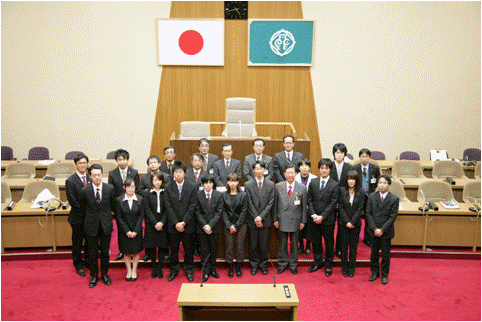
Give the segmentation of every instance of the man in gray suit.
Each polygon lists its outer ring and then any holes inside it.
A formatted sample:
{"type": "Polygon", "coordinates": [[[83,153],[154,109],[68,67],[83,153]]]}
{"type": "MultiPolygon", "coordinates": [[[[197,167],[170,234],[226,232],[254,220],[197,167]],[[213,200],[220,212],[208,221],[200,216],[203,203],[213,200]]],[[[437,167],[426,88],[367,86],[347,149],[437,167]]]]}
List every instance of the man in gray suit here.
{"type": "Polygon", "coordinates": [[[270,181],[274,175],[272,162],[273,158],[267,155],[263,154],[265,147],[265,142],[262,138],[257,138],[253,140],[253,147],[254,153],[249,155],[245,157],[243,172],[246,181],[254,179],[255,175],[252,168],[256,160],[264,161],[268,167],[265,171],[264,176],[270,181]]]}
{"type": "MultiPolygon", "coordinates": [[[[213,154],[209,153],[210,147],[210,140],[206,138],[201,138],[198,143],[199,148],[199,152],[203,155],[204,159],[203,168],[206,173],[214,174],[214,166],[215,162],[219,160],[219,157],[213,154]]],[[[190,162],[189,167],[193,167],[192,162],[193,156],[190,157],[190,162]]]]}
{"type": "Polygon", "coordinates": [[[219,187],[226,187],[226,179],[229,173],[237,173],[240,179],[242,175],[242,166],[240,161],[232,158],[233,153],[231,144],[226,143],[222,145],[222,152],[223,158],[215,162],[214,169],[214,175],[216,179],[216,185],[219,187]]]}
{"type": "Polygon", "coordinates": [[[283,145],[286,150],[275,154],[273,161],[273,168],[277,183],[278,182],[285,181],[284,172],[288,165],[296,166],[298,162],[304,159],[304,157],[302,153],[293,150],[295,144],[294,141],[294,137],[291,135],[286,135],[283,139],[283,145]]]}
{"type": "Polygon", "coordinates": [[[289,267],[290,271],[294,274],[298,273],[297,267],[298,263],[298,239],[300,230],[302,230],[307,220],[307,191],[304,185],[295,181],[296,173],[294,166],[288,166],[285,170],[286,181],[275,184],[276,198],[274,213],[274,225],[278,230],[280,242],[278,263],[279,267],[277,273],[281,274],[289,267]],[[288,236],[290,239],[290,252],[288,258],[288,236]]]}

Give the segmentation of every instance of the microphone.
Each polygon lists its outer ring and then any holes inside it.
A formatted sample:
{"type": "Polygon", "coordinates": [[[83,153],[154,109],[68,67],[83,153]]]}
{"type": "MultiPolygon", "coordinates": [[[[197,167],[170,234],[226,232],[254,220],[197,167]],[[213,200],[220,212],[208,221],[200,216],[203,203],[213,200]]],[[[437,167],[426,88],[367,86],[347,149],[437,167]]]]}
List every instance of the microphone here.
{"type": "Polygon", "coordinates": [[[67,209],[67,208],[69,204],[69,203],[67,200],[66,202],[62,204],[62,209],[65,209],[63,210],[67,209]]]}
{"type": "Polygon", "coordinates": [[[422,198],[422,203],[423,203],[421,207],[417,208],[424,213],[423,214],[424,216],[425,212],[425,211],[429,210],[429,208],[426,204],[425,200],[425,196],[423,192],[423,190],[419,189],[420,194],[421,192],[422,198]]]}
{"type": "Polygon", "coordinates": [[[201,275],[202,273],[201,278],[201,282],[200,287],[203,287],[203,281],[202,276],[204,275],[203,271],[204,273],[204,267],[209,258],[211,254],[212,253],[209,253],[202,266],[201,275]]]}
{"type": "Polygon", "coordinates": [[[268,256],[268,262],[270,262],[272,266],[274,275],[274,280],[273,287],[276,287],[276,271],[274,265],[271,260],[269,256],[269,253],[268,256]]]}
{"type": "Polygon", "coordinates": [[[474,205],[474,206],[469,208],[470,211],[476,212],[480,212],[481,208],[477,205],[477,199],[474,197],[468,197],[468,199],[473,199],[474,205]]]}

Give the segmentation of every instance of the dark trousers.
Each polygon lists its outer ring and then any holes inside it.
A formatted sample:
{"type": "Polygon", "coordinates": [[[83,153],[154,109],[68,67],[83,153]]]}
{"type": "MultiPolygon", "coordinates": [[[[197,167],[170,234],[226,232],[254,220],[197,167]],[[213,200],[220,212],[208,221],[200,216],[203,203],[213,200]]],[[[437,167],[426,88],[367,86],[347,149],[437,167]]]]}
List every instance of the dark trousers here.
{"type": "Polygon", "coordinates": [[[101,227],[99,228],[97,236],[87,236],[87,241],[89,248],[89,256],[90,274],[92,278],[98,276],[99,266],[97,256],[98,258],[99,243],[100,245],[100,252],[101,274],[105,276],[108,272],[109,266],[109,251],[110,245],[111,235],[105,235],[101,227]]]}
{"type": "Polygon", "coordinates": [[[390,260],[391,239],[384,239],[377,237],[373,237],[375,238],[371,238],[371,248],[370,267],[372,274],[380,275],[379,250],[381,249],[382,253],[381,270],[381,277],[388,277],[389,272],[390,260]]]}
{"type": "Polygon", "coordinates": [[[337,224],[337,228],[335,246],[335,251],[338,252],[336,253],[341,252],[341,238],[340,225],[339,227],[338,222],[339,212],[337,211],[336,210],[335,217],[336,215],[335,220],[337,224]]]}
{"type": "MultiPolygon", "coordinates": [[[[369,229],[368,225],[368,221],[366,219],[366,215],[365,218],[364,235],[363,240],[366,241],[370,241],[371,239],[370,235],[368,231],[369,229]]],[[[368,198],[370,196],[366,196],[364,206],[364,214],[366,213],[366,209],[368,198]]]]}
{"type": "Polygon", "coordinates": [[[173,233],[169,233],[169,236],[171,244],[170,269],[170,272],[176,274],[180,271],[179,252],[179,247],[182,240],[184,251],[184,261],[183,268],[186,274],[190,273],[192,274],[194,270],[193,249],[193,240],[192,233],[180,232],[175,232],[173,233]]]}
{"type": "Polygon", "coordinates": [[[230,235],[229,229],[224,228],[225,244],[225,257],[226,263],[230,264],[233,263],[233,258],[235,258],[237,263],[242,263],[244,260],[245,247],[245,243],[247,232],[247,225],[245,224],[239,228],[236,233],[230,235]]]}
{"type": "Polygon", "coordinates": [[[303,244],[303,240],[306,239],[306,246],[308,246],[311,241],[310,237],[308,233],[308,228],[306,226],[300,231],[299,236],[299,241],[302,245],[303,244]]]}
{"type": "Polygon", "coordinates": [[[146,248],[145,251],[147,255],[151,258],[152,266],[152,270],[156,270],[162,266],[165,254],[168,253],[168,248],[155,247],[153,248],[146,248]],[[159,259],[157,262],[157,258],[159,259]]]}
{"type": "Polygon", "coordinates": [[[354,274],[355,270],[356,263],[357,249],[361,227],[362,226],[356,226],[352,229],[348,228],[345,226],[340,226],[340,232],[341,254],[342,254],[341,258],[342,272],[350,273],[354,274]],[[349,259],[348,256],[348,246],[349,248],[349,259]]]}
{"type": "Polygon", "coordinates": [[[216,268],[216,263],[218,248],[219,234],[212,233],[208,235],[204,232],[198,234],[198,238],[200,243],[201,253],[201,261],[204,265],[203,273],[208,274],[216,268]]]}
{"type": "Polygon", "coordinates": [[[263,269],[267,267],[269,256],[268,252],[270,228],[263,228],[249,227],[249,260],[251,268],[259,268],[263,269]]]}
{"type": "Polygon", "coordinates": [[[286,232],[278,231],[279,239],[280,242],[279,246],[279,250],[278,265],[280,268],[288,268],[293,269],[297,268],[298,264],[298,243],[299,231],[293,232],[286,232]],[[290,250],[288,255],[288,236],[290,240],[290,250]]]}
{"type": "Polygon", "coordinates": [[[327,269],[331,269],[333,265],[334,247],[334,225],[330,225],[314,224],[310,224],[313,233],[311,234],[312,238],[313,251],[314,257],[314,265],[318,266],[322,266],[323,262],[323,251],[322,238],[324,239],[326,248],[325,253],[325,266],[327,269]]]}
{"type": "Polygon", "coordinates": [[[72,252],[73,264],[75,268],[79,269],[83,267],[83,262],[81,256],[82,246],[85,239],[84,254],[85,262],[89,262],[88,253],[88,249],[89,249],[85,234],[84,233],[84,229],[83,225],[71,225],[72,231],[72,252]]]}

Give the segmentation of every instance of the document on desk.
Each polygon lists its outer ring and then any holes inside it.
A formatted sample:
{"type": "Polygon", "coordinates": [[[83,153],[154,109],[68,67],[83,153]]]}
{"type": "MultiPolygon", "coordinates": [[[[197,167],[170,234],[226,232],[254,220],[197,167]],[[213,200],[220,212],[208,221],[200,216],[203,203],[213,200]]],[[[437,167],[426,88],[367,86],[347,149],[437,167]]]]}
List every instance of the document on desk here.
{"type": "Polygon", "coordinates": [[[455,203],[451,201],[442,201],[440,202],[444,208],[449,209],[459,209],[460,207],[455,203]]]}
{"type": "Polygon", "coordinates": [[[39,163],[41,165],[49,165],[55,162],[55,158],[54,160],[39,160],[38,164],[39,163]]]}

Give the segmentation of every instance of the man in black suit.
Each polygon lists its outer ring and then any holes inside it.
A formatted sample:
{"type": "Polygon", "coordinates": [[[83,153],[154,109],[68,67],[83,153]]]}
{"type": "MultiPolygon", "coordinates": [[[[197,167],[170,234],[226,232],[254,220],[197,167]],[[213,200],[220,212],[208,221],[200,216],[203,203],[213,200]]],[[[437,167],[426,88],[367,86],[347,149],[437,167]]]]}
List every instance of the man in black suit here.
{"type": "Polygon", "coordinates": [[[72,252],[73,264],[77,272],[77,274],[83,277],[86,275],[83,266],[88,267],[88,245],[85,241],[84,254],[85,261],[82,261],[81,252],[84,239],[86,239],[84,233],[84,218],[81,212],[81,208],[79,200],[81,191],[84,187],[91,183],[91,180],[87,173],[87,168],[89,160],[87,156],[83,154],[79,154],[73,159],[77,169],[75,173],[66,180],[65,185],[67,198],[71,208],[68,219],[72,229],[72,252]]]}
{"type": "Polygon", "coordinates": [[[208,173],[204,171],[203,167],[204,159],[203,155],[200,153],[196,153],[193,155],[192,162],[192,167],[187,170],[186,174],[185,179],[192,182],[198,186],[198,188],[202,186],[202,182],[201,180],[203,176],[208,174],[208,173]]]}
{"type": "Polygon", "coordinates": [[[170,274],[167,281],[172,281],[177,275],[180,269],[179,254],[179,245],[182,240],[184,251],[184,263],[183,268],[189,282],[194,280],[193,272],[194,268],[193,251],[192,236],[195,230],[196,222],[195,215],[195,211],[197,203],[197,186],[192,182],[185,180],[186,165],[182,161],[176,160],[172,168],[173,172],[174,180],[167,184],[164,191],[166,209],[168,218],[167,230],[171,244],[170,269],[170,274]]]}
{"type": "Polygon", "coordinates": [[[240,179],[242,175],[242,166],[240,161],[232,158],[233,151],[232,149],[232,145],[228,143],[224,143],[222,146],[222,152],[223,158],[217,161],[216,162],[214,168],[214,173],[216,180],[216,186],[226,187],[226,179],[229,173],[237,173],[240,179]]]}
{"type": "Polygon", "coordinates": [[[257,138],[252,141],[254,153],[251,154],[245,157],[243,168],[243,172],[246,182],[250,180],[254,179],[255,175],[253,171],[253,166],[255,161],[259,160],[265,162],[267,166],[267,170],[265,171],[264,176],[269,180],[271,180],[274,174],[273,167],[273,158],[263,153],[265,146],[265,141],[261,138],[257,138]]]}
{"type": "Polygon", "coordinates": [[[259,268],[264,276],[268,274],[267,265],[269,257],[268,250],[270,228],[272,224],[272,209],[274,205],[275,197],[275,186],[273,182],[264,177],[266,166],[265,161],[256,161],[253,168],[256,177],[245,184],[245,189],[248,199],[248,209],[247,220],[249,235],[249,260],[251,268],[251,274],[254,276],[259,268]]]}
{"type": "Polygon", "coordinates": [[[81,210],[84,220],[84,232],[86,236],[89,247],[89,256],[90,274],[92,278],[88,287],[92,288],[96,286],[99,280],[98,273],[99,270],[97,256],[100,242],[101,270],[101,279],[105,285],[111,285],[112,281],[107,274],[109,266],[109,250],[111,235],[113,228],[112,217],[112,213],[115,209],[116,198],[113,185],[102,183],[103,174],[103,170],[101,166],[97,164],[93,164],[89,169],[89,175],[92,182],[81,190],[80,199],[81,210]]]}
{"type": "Polygon", "coordinates": [[[175,151],[174,147],[170,146],[166,146],[163,150],[164,155],[166,160],[160,162],[160,166],[159,169],[164,173],[170,175],[165,179],[166,183],[171,181],[172,179],[173,181],[172,171],[172,167],[174,162],[175,156],[175,151]]]}
{"type": "Polygon", "coordinates": [[[323,253],[322,238],[324,239],[326,248],[325,253],[325,275],[329,277],[332,273],[332,269],[334,252],[334,232],[336,207],[338,199],[338,183],[334,180],[330,178],[330,173],[332,166],[332,160],[325,158],[319,161],[318,166],[321,176],[320,178],[311,179],[308,189],[308,201],[309,217],[307,223],[308,231],[311,237],[314,257],[314,264],[307,272],[314,272],[323,267],[323,253]]]}
{"type": "MultiPolygon", "coordinates": [[[[334,145],[332,150],[335,162],[334,162],[330,173],[330,177],[339,183],[340,186],[343,186],[345,181],[346,175],[349,171],[354,168],[349,164],[344,162],[347,152],[347,147],[342,143],[338,143],[334,145]]],[[[341,258],[341,247],[340,236],[341,236],[339,227],[337,227],[336,241],[335,245],[335,253],[337,257],[341,258]]],[[[337,216],[339,215],[337,211],[337,216]]]]}
{"type": "Polygon", "coordinates": [[[399,204],[399,198],[388,191],[391,184],[391,178],[387,175],[381,175],[378,179],[378,192],[372,193],[368,199],[366,211],[366,216],[369,228],[369,232],[371,239],[371,248],[370,267],[372,275],[370,276],[369,281],[375,281],[380,275],[379,252],[381,248],[382,254],[381,269],[382,283],[387,285],[390,262],[391,239],[393,239],[395,234],[394,223],[398,214],[399,204]]]}
{"type": "Polygon", "coordinates": [[[286,135],[283,139],[283,144],[285,151],[280,152],[276,154],[273,159],[273,169],[277,182],[281,182],[287,180],[284,176],[285,169],[289,165],[297,167],[296,166],[298,162],[304,159],[304,157],[302,153],[297,152],[293,150],[295,144],[293,135],[286,135]]]}
{"type": "Polygon", "coordinates": [[[135,189],[138,190],[143,191],[150,188],[151,176],[155,173],[162,170],[163,174],[165,183],[169,182],[170,181],[172,177],[169,170],[166,169],[167,173],[160,168],[161,162],[158,156],[153,155],[148,158],[146,162],[148,166],[149,170],[149,172],[145,174],[141,177],[139,185],[139,189],[135,189]]]}
{"type": "MultiPolygon", "coordinates": [[[[203,168],[205,172],[212,174],[214,174],[214,166],[215,162],[219,160],[219,157],[213,154],[209,154],[210,146],[210,140],[206,138],[201,138],[198,143],[199,151],[203,156],[204,158],[203,168]]],[[[192,167],[192,160],[193,156],[191,156],[190,161],[190,167],[192,167]]]]}
{"type": "MultiPolygon", "coordinates": [[[[375,191],[377,187],[377,180],[380,175],[380,169],[378,165],[369,162],[371,157],[371,152],[368,148],[364,148],[359,151],[359,155],[360,163],[356,164],[354,168],[358,173],[361,180],[362,186],[366,193],[365,203],[364,207],[365,211],[369,195],[375,191]]],[[[363,242],[368,246],[371,246],[370,239],[368,231],[368,225],[365,218],[365,225],[363,242]]]]}
{"type": "MultiPolygon", "coordinates": [[[[131,178],[134,180],[136,187],[136,193],[141,193],[140,183],[138,171],[128,166],[129,158],[129,152],[123,149],[119,149],[115,151],[115,159],[119,168],[114,169],[109,172],[108,183],[114,187],[115,195],[116,198],[120,196],[125,192],[123,185],[127,178],[131,178]]],[[[124,254],[120,252],[115,258],[116,261],[122,259],[124,254]]],[[[117,233],[120,234],[120,229],[117,229],[117,233]]]]}

